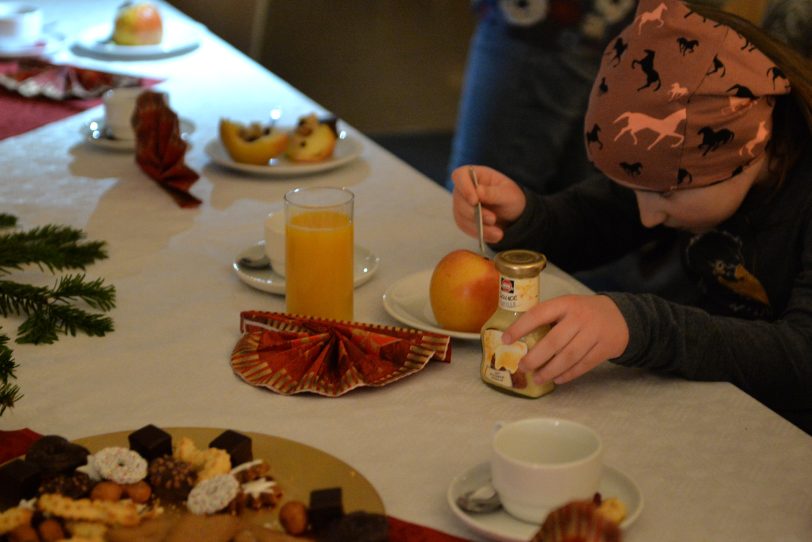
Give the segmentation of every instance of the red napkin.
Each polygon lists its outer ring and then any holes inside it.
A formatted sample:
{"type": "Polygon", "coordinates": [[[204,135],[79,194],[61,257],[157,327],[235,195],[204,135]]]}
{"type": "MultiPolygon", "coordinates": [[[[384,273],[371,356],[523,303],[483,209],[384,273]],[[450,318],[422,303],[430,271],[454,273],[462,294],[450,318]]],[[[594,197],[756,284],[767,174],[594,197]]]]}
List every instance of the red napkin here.
{"type": "MultiPolygon", "coordinates": [[[[460,538],[426,527],[408,522],[388,515],[389,533],[389,542],[463,542],[467,539],[460,538]]],[[[31,430],[26,428],[15,431],[0,431],[0,464],[26,453],[31,444],[43,436],[31,430]]]]}
{"type": "Polygon", "coordinates": [[[17,135],[97,106],[101,103],[100,95],[109,88],[124,86],[151,86],[159,81],[154,79],[148,79],[80,68],[67,65],[58,65],[39,60],[21,60],[17,61],[0,62],[0,140],[17,135]]]}
{"type": "Polygon", "coordinates": [[[187,146],[180,136],[179,120],[177,114],[168,107],[163,94],[150,91],[146,91],[138,97],[132,121],[136,136],[136,161],[142,170],[166,190],[181,207],[196,207],[202,202],[188,192],[200,176],[185,164],[184,158],[187,146]]]}
{"type": "Polygon", "coordinates": [[[445,335],[389,326],[332,320],[271,312],[248,311],[241,313],[241,329],[243,334],[232,352],[231,364],[235,373],[248,383],[284,394],[308,392],[335,398],[361,386],[383,386],[419,371],[431,360],[450,362],[451,354],[450,338],[445,335]]]}
{"type": "Polygon", "coordinates": [[[0,465],[18,456],[25,454],[29,446],[43,436],[27,428],[13,431],[0,431],[0,465]]]}

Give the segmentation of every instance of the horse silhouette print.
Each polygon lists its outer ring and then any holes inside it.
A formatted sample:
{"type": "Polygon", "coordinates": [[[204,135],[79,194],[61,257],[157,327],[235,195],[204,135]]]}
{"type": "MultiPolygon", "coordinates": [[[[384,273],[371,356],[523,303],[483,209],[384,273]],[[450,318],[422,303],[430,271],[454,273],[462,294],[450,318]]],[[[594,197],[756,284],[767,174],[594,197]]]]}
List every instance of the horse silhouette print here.
{"type": "Polygon", "coordinates": [[[598,124],[594,124],[591,130],[586,133],[586,143],[588,147],[592,143],[596,143],[599,145],[599,149],[603,149],[603,143],[600,141],[599,134],[601,130],[598,124]]]}
{"type": "Polygon", "coordinates": [[[766,121],[760,121],[758,127],[757,132],[753,139],[749,140],[739,149],[738,154],[742,156],[745,150],[750,157],[754,157],[754,148],[760,143],[766,141],[769,131],[766,127],[766,121]]]}
{"type": "Polygon", "coordinates": [[[656,82],[657,87],[652,90],[657,91],[661,86],[661,82],[659,74],[654,67],[655,50],[645,49],[646,55],[641,59],[633,59],[631,66],[634,69],[638,64],[646,75],[646,83],[636,90],[639,91],[650,86],[656,82]]]}
{"type": "Polygon", "coordinates": [[[689,40],[684,37],[680,37],[675,41],[677,41],[681,54],[684,56],[689,53],[693,53],[696,47],[699,45],[699,41],[695,39],[689,40]]]}
{"type": "Polygon", "coordinates": [[[629,133],[633,139],[635,146],[638,142],[636,135],[639,131],[650,130],[656,133],[658,137],[646,148],[649,150],[666,137],[673,137],[679,140],[670,147],[676,147],[683,143],[685,137],[677,130],[679,126],[686,118],[686,109],[682,108],[661,119],[637,112],[626,112],[617,117],[613,123],[616,124],[622,120],[626,120],[626,124],[617,134],[614,139],[616,142],[624,133],[629,133]]]}
{"type": "Polygon", "coordinates": [[[664,26],[663,13],[668,9],[665,3],[660,3],[657,8],[651,11],[641,13],[635,20],[637,23],[638,35],[641,34],[643,25],[652,22],[659,22],[658,28],[664,26]]]}
{"type": "Polygon", "coordinates": [[[607,52],[606,55],[614,53],[611,61],[613,66],[616,66],[620,64],[623,55],[628,47],[628,43],[624,42],[623,37],[618,37],[613,44],[612,50],[607,52]]]}
{"type": "Polygon", "coordinates": [[[721,146],[733,140],[735,136],[733,131],[723,128],[715,132],[712,127],[707,126],[700,129],[697,133],[703,135],[703,142],[697,147],[703,150],[702,156],[706,156],[708,152],[717,150],[721,146]]]}

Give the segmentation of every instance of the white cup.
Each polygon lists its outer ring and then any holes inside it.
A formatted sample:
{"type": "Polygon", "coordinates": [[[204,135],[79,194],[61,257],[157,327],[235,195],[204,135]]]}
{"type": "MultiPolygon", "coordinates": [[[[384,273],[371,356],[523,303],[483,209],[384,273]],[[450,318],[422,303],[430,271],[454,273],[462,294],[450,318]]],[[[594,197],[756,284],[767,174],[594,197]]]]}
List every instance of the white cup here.
{"type": "Polygon", "coordinates": [[[103,94],[104,114],[104,118],[105,128],[114,139],[131,140],[135,139],[135,134],[133,129],[131,120],[138,96],[145,90],[139,87],[122,87],[108,90],[103,94]]]}
{"type": "Polygon", "coordinates": [[[264,223],[265,253],[271,263],[272,270],[279,275],[285,276],[285,214],[283,209],[269,214],[264,223]]]}
{"type": "Polygon", "coordinates": [[[574,500],[590,499],[598,489],[603,467],[602,462],[603,448],[601,440],[595,431],[579,423],[560,419],[546,418],[532,418],[504,424],[498,424],[492,438],[491,472],[493,485],[505,510],[517,519],[540,525],[551,510],[574,500]]]}
{"type": "Polygon", "coordinates": [[[0,48],[10,48],[34,45],[41,37],[43,25],[43,14],[41,9],[35,6],[19,2],[0,2],[0,48]]]}

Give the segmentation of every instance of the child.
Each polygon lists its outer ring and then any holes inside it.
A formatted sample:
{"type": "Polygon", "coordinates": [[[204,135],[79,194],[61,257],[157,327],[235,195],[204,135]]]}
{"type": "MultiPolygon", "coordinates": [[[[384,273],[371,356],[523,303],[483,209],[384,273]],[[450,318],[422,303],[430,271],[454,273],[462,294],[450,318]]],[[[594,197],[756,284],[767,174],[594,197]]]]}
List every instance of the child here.
{"type": "Polygon", "coordinates": [[[615,292],[589,296],[564,296],[536,305],[505,331],[504,341],[516,340],[541,324],[554,324],[553,330],[526,355],[519,367],[534,372],[535,381],[569,382],[607,360],[626,366],[645,367],[696,380],[730,381],[812,434],[812,160],[810,138],[812,95],[812,72],[804,59],[743,21],[720,11],[671,0],[641,0],[634,22],[607,49],[591,95],[585,123],[585,142],[589,158],[608,178],[591,179],[551,196],[534,195],[493,169],[476,167],[480,188],[474,189],[465,167],[454,171],[454,219],[462,230],[475,236],[474,206],[482,202],[486,239],[496,251],[519,247],[537,249],[570,273],[607,263],[664,236],[677,234],[684,242],[682,261],[685,281],[666,298],[654,295],[615,292]]]}

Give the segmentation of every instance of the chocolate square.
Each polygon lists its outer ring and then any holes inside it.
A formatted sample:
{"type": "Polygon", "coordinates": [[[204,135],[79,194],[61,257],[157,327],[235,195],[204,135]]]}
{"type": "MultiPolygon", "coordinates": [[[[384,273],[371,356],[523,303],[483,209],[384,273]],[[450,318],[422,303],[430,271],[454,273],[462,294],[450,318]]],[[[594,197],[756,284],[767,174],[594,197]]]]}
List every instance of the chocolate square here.
{"type": "Polygon", "coordinates": [[[130,448],[150,462],[155,459],[167,455],[172,455],[172,438],[170,434],[155,426],[150,424],[143,427],[131,433],[128,437],[130,448]]]}
{"type": "Polygon", "coordinates": [[[252,443],[251,438],[232,430],[226,430],[208,444],[210,448],[216,448],[224,450],[230,455],[232,468],[253,460],[252,443]]]}
{"type": "Polygon", "coordinates": [[[17,459],[0,467],[0,510],[5,510],[18,505],[21,499],[32,499],[36,494],[41,478],[41,469],[36,465],[21,459],[17,459]]]}
{"type": "Polygon", "coordinates": [[[310,491],[310,502],[308,512],[308,518],[312,529],[317,532],[327,527],[341,518],[344,514],[342,500],[342,489],[338,487],[310,491]]]}

